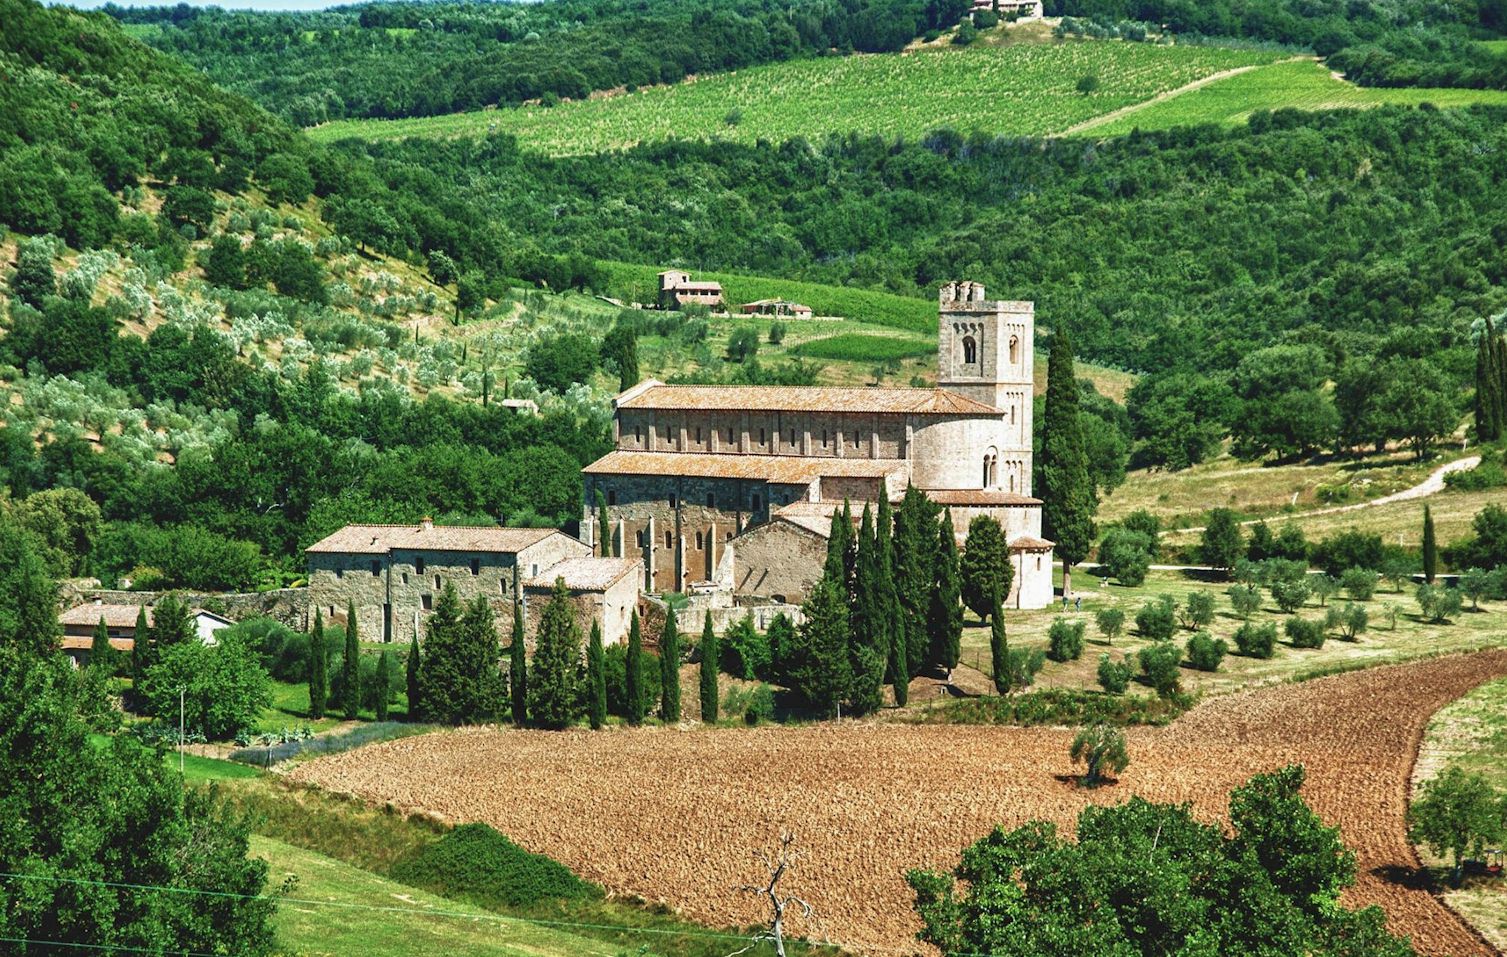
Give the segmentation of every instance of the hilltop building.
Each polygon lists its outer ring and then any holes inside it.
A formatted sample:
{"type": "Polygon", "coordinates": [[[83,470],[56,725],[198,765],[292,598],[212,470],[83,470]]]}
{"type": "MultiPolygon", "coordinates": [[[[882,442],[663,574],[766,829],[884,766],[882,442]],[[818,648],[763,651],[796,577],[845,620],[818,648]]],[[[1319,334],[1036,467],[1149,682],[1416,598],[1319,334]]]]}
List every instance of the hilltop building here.
{"type": "Polygon", "coordinates": [[[585,500],[582,533],[588,544],[610,535],[615,554],[641,557],[646,592],[688,591],[710,584],[731,588],[739,598],[800,601],[819,575],[832,510],[848,499],[858,509],[882,495],[897,501],[911,484],[951,510],[960,537],[975,514],[992,515],[1006,528],[1016,572],[1008,602],[1012,607],[1039,608],[1051,602],[1051,543],[1041,538],[1041,502],[1031,496],[1034,304],[986,300],[981,284],[965,282],[943,285],[939,297],[939,387],[930,389],[671,386],[650,379],[618,395],[614,403],[614,450],[584,469],[585,500]],[[594,505],[598,491],[606,502],[609,528],[597,529],[594,505]]]}
{"type": "Polygon", "coordinates": [[[681,270],[666,270],[658,274],[658,287],[657,304],[660,309],[677,310],[689,305],[700,305],[712,309],[720,308],[725,304],[721,284],[714,281],[693,281],[689,273],[681,270]]]}

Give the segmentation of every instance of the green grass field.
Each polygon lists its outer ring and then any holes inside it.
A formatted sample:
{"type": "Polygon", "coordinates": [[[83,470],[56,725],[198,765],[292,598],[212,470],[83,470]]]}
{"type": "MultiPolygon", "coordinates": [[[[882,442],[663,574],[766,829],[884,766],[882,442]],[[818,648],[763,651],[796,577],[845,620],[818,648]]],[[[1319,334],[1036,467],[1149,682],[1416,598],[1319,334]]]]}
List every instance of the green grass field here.
{"type": "Polygon", "coordinates": [[[1384,105],[1416,106],[1426,102],[1442,108],[1469,106],[1475,104],[1507,105],[1507,91],[1415,88],[1365,88],[1334,78],[1327,67],[1310,59],[1272,64],[1218,80],[1205,86],[1152,103],[1084,132],[1083,136],[1104,137],[1120,135],[1139,129],[1152,132],[1180,126],[1208,123],[1234,125],[1245,122],[1253,111],[1289,108],[1316,110],[1343,108],[1366,108],[1384,105]]]}
{"type": "Polygon", "coordinates": [[[941,127],[1014,135],[1047,135],[1228,69],[1273,62],[1280,55],[1206,47],[1078,41],[825,58],[759,67],[549,108],[535,106],[389,121],[340,121],[309,130],[314,139],[476,136],[492,132],[514,133],[525,147],[558,155],[575,155],[625,148],[639,142],[669,139],[783,140],[799,136],[818,141],[833,132],[915,137],[941,127]],[[1083,76],[1098,77],[1099,90],[1084,96],[1075,88],[1083,76]]]}

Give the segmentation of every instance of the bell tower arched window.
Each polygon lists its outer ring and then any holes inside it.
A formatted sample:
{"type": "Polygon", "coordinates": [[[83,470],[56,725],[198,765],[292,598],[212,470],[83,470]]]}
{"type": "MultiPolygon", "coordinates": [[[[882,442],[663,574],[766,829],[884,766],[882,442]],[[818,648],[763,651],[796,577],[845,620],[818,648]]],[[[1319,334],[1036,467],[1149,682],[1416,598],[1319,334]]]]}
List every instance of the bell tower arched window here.
{"type": "Polygon", "coordinates": [[[978,360],[978,350],[976,340],[971,336],[965,336],[962,340],[963,362],[968,365],[976,364],[978,360]]]}
{"type": "Polygon", "coordinates": [[[1018,337],[1012,335],[1009,340],[1008,348],[1009,362],[1013,365],[1019,363],[1019,341],[1018,337]]]}
{"type": "Polygon", "coordinates": [[[983,462],[983,477],[982,487],[987,489],[995,486],[997,482],[997,455],[992,449],[985,454],[983,462]]]}

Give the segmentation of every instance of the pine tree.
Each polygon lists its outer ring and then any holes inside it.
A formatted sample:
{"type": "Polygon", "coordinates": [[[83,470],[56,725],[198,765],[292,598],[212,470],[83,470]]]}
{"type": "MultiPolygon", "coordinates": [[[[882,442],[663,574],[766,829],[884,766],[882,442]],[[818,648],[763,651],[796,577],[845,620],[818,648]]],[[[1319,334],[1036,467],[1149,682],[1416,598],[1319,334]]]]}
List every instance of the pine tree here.
{"type": "Polygon", "coordinates": [[[1071,595],[1071,567],[1087,558],[1095,536],[1094,514],[1097,508],[1096,492],[1088,464],[1079,416],[1078,388],[1070,339],[1065,331],[1058,331],[1053,340],[1049,358],[1040,469],[1042,487],[1038,493],[1043,500],[1042,515],[1045,536],[1055,542],[1055,550],[1063,565],[1063,595],[1071,595]]]}
{"type": "Polygon", "coordinates": [[[1009,694],[1012,684],[1009,663],[1009,651],[1002,608],[1002,598],[996,590],[991,615],[991,630],[990,637],[991,659],[995,687],[1000,694],[1009,694]]]}
{"type": "Polygon", "coordinates": [[[1437,545],[1435,529],[1429,505],[1425,505],[1422,539],[1422,557],[1423,571],[1426,583],[1433,584],[1437,575],[1438,561],[1437,545]]]}
{"type": "Polygon", "coordinates": [[[597,513],[598,556],[603,557],[614,557],[614,552],[611,527],[605,498],[601,490],[597,490],[595,494],[597,513]]]}
{"type": "Polygon", "coordinates": [[[720,645],[712,625],[712,617],[709,612],[705,617],[700,649],[701,657],[699,673],[701,718],[704,723],[715,723],[718,719],[719,695],[719,673],[720,645]]]}
{"type": "Polygon", "coordinates": [[[325,640],[325,633],[322,609],[316,608],[315,619],[309,642],[308,684],[310,703],[310,716],[314,721],[324,718],[327,705],[328,689],[328,656],[325,640]]]}
{"type": "Polygon", "coordinates": [[[407,716],[408,721],[419,721],[423,716],[423,711],[420,678],[422,664],[418,635],[416,631],[412,637],[405,665],[406,674],[407,716]]]}
{"type": "Polygon", "coordinates": [[[942,668],[949,676],[959,662],[962,621],[960,564],[952,519],[949,508],[938,525],[938,544],[932,581],[930,610],[928,615],[929,635],[929,659],[932,664],[942,668]]]}
{"type": "Polygon", "coordinates": [[[904,707],[908,700],[910,660],[910,637],[907,631],[913,624],[902,612],[901,587],[896,575],[895,560],[894,521],[887,500],[881,495],[875,528],[877,572],[874,588],[878,596],[877,603],[882,616],[873,646],[884,660],[882,667],[889,677],[897,707],[904,707]]]}
{"type": "Polygon", "coordinates": [[[557,731],[567,727],[576,717],[576,703],[579,699],[578,670],[581,652],[581,635],[572,604],[563,580],[557,578],[549,600],[540,616],[535,639],[535,652],[528,690],[528,711],[536,726],[557,731]]]}
{"type": "Polygon", "coordinates": [[[376,700],[375,709],[375,716],[377,721],[384,722],[388,720],[389,714],[389,699],[391,692],[391,659],[387,650],[383,650],[379,657],[375,680],[376,684],[375,691],[376,700]]]}
{"type": "MultiPolygon", "coordinates": [[[[893,589],[883,582],[880,548],[870,507],[864,505],[858,533],[847,652],[849,674],[852,682],[845,695],[850,711],[855,714],[865,714],[877,709],[882,701],[881,691],[887,656],[890,649],[890,621],[893,589]]],[[[902,653],[901,670],[905,667],[902,653]]]]}
{"type": "Polygon", "coordinates": [[[673,607],[668,609],[660,644],[661,690],[661,700],[660,717],[667,723],[678,723],[681,717],[679,667],[680,661],[680,647],[675,611],[673,607]]]}
{"type": "Polygon", "coordinates": [[[642,677],[642,661],[643,657],[640,619],[635,610],[631,615],[629,637],[625,665],[625,694],[627,701],[627,720],[630,725],[636,726],[642,723],[644,712],[642,677]]]}
{"type": "Polygon", "coordinates": [[[838,714],[843,697],[851,686],[851,677],[848,673],[849,611],[845,597],[833,582],[823,577],[815,586],[803,607],[805,619],[790,642],[791,648],[782,652],[786,673],[791,689],[801,696],[820,717],[833,717],[838,714]]]}
{"type": "Polygon", "coordinates": [[[904,642],[909,678],[918,675],[924,666],[929,642],[927,620],[930,603],[929,592],[934,565],[937,539],[935,529],[940,510],[923,492],[913,486],[908,486],[900,506],[890,523],[887,502],[880,502],[883,513],[880,532],[888,539],[893,534],[891,579],[897,597],[895,634],[904,642]]]}
{"type": "Polygon", "coordinates": [[[155,663],[154,649],[151,642],[151,633],[146,608],[143,604],[139,606],[134,633],[130,664],[133,687],[141,682],[148,668],[155,663]]]}
{"type": "Polygon", "coordinates": [[[346,720],[355,720],[358,716],[361,698],[360,687],[360,655],[355,608],[353,602],[348,604],[342,670],[341,704],[346,720]]]}
{"type": "Polygon", "coordinates": [[[105,619],[101,616],[93,632],[89,660],[89,668],[106,677],[113,677],[116,670],[116,661],[115,650],[110,643],[108,628],[105,619]]]}
{"type": "Polygon", "coordinates": [[[513,723],[521,729],[527,722],[528,682],[526,653],[524,605],[515,585],[515,592],[513,604],[513,626],[509,662],[510,692],[509,696],[513,723]]]}
{"type": "Polygon", "coordinates": [[[588,715],[590,726],[594,731],[604,727],[607,713],[607,701],[605,675],[605,658],[600,623],[593,619],[587,651],[588,715]]]}

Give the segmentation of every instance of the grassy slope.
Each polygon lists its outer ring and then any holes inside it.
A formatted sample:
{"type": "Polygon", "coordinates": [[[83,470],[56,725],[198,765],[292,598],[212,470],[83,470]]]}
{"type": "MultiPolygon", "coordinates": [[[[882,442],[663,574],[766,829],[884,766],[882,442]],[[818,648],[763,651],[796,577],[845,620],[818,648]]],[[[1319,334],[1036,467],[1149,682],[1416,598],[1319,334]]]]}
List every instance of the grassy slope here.
{"type": "Polygon", "coordinates": [[[1232,125],[1243,123],[1253,111],[1289,108],[1312,110],[1339,108],[1364,108],[1390,104],[1415,106],[1425,102],[1441,107],[1461,107],[1479,103],[1507,105],[1507,91],[1412,88],[1364,88],[1335,78],[1327,67],[1315,61],[1303,60],[1273,64],[1212,82],[1206,86],[1152,103],[1085,133],[1096,138],[1120,135],[1137,128],[1150,131],[1201,123],[1232,125]]]}
{"type": "MultiPolygon", "coordinates": [[[[1500,791],[1507,791],[1507,680],[1497,680],[1483,685],[1438,712],[1430,723],[1420,750],[1419,768],[1415,773],[1414,787],[1433,777],[1447,765],[1457,765],[1470,772],[1483,774],[1500,791]]],[[[1501,949],[1507,949],[1507,887],[1502,878],[1491,880],[1471,878],[1460,889],[1447,891],[1445,897],[1449,904],[1501,949]]]]}
{"type": "Polygon", "coordinates": [[[819,139],[832,132],[914,137],[940,127],[1023,135],[1050,134],[1223,70],[1273,61],[1278,55],[1204,47],[1163,47],[1146,44],[1076,42],[977,47],[799,61],[705,77],[676,85],[570,103],[554,108],[530,107],[391,121],[342,121],[310,130],[316,140],[474,135],[495,131],[512,133],[531,148],[564,155],[598,152],[666,138],[785,139],[797,136],[819,139]],[[1078,93],[1075,84],[1088,74],[1099,78],[1100,88],[1089,96],[1078,93]],[[741,115],[735,126],[727,121],[734,109],[741,115]]]}

